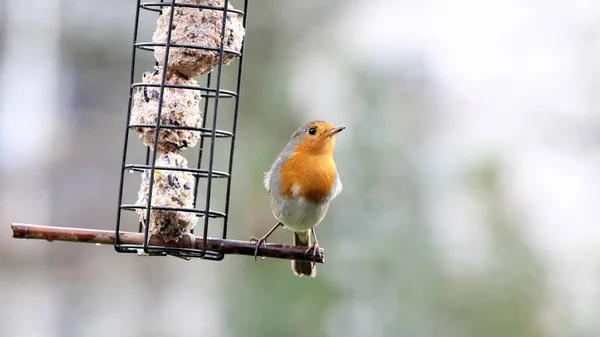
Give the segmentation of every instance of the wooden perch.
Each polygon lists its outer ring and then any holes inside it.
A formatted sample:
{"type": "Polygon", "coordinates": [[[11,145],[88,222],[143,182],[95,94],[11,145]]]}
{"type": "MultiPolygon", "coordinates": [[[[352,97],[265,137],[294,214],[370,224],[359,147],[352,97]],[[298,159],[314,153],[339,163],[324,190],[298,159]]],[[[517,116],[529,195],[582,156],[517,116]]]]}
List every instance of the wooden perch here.
{"type": "MultiPolygon", "coordinates": [[[[91,229],[45,226],[28,224],[12,223],[13,238],[22,239],[34,239],[51,241],[59,241],[114,245],[115,239],[115,231],[91,229]]],[[[290,259],[313,261],[324,264],[324,253],[320,256],[313,257],[313,250],[306,252],[308,248],[288,245],[267,243],[265,249],[263,245],[258,251],[258,256],[285,259],[290,259]]],[[[256,245],[247,241],[230,240],[207,238],[206,243],[206,250],[226,254],[234,254],[254,256],[256,245]]],[[[190,239],[185,236],[177,242],[170,241],[166,242],[156,236],[152,236],[148,245],[157,246],[188,248],[192,248],[190,239]]],[[[142,245],[144,241],[144,233],[120,232],[119,238],[120,244],[142,245]]],[[[202,247],[203,241],[202,237],[196,237],[196,247],[202,247]]]]}

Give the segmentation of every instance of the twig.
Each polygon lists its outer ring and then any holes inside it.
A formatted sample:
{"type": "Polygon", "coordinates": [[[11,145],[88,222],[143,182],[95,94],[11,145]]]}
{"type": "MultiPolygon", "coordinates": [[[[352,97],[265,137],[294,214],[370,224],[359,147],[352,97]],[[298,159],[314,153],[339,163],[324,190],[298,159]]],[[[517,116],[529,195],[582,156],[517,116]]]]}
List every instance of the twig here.
{"type": "MultiPolygon", "coordinates": [[[[115,241],[115,231],[61,227],[45,226],[29,224],[12,223],[13,238],[22,239],[34,239],[51,241],[61,241],[113,245],[115,241]]],[[[312,250],[306,252],[307,248],[295,246],[271,243],[266,245],[266,250],[263,245],[258,251],[258,256],[275,258],[314,261],[318,263],[324,263],[324,256],[313,256],[312,250]]],[[[206,238],[206,250],[226,254],[233,254],[254,256],[256,245],[247,241],[227,240],[212,238],[206,238]]],[[[148,245],[185,248],[192,248],[190,239],[185,236],[177,242],[172,241],[166,242],[156,236],[152,236],[148,245]]],[[[144,233],[120,232],[119,236],[120,244],[143,245],[144,233]]],[[[202,247],[203,241],[202,237],[196,237],[196,247],[202,247]]]]}

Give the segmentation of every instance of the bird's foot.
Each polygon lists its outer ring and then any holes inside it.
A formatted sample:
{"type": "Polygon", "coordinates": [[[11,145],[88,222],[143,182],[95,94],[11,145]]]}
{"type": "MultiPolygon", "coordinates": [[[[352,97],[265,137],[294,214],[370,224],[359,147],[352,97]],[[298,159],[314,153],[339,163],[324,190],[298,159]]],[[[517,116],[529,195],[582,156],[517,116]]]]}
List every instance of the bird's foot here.
{"type": "Polygon", "coordinates": [[[262,244],[266,250],[267,236],[268,235],[266,235],[260,238],[251,237],[250,240],[251,243],[256,242],[255,255],[254,253],[255,261],[257,261],[257,258],[258,250],[262,244]]]}
{"type": "Polygon", "coordinates": [[[279,222],[269,230],[269,232],[259,239],[255,238],[256,237],[251,237],[250,242],[256,242],[255,255],[255,261],[257,260],[257,256],[259,247],[264,244],[266,251],[266,241],[269,236],[280,226],[283,224],[279,222]]]}
{"type": "Polygon", "coordinates": [[[305,252],[305,254],[309,253],[310,250],[313,250],[313,263],[317,263],[316,262],[317,255],[321,260],[323,256],[323,253],[318,243],[318,241],[315,241],[305,252]]]}

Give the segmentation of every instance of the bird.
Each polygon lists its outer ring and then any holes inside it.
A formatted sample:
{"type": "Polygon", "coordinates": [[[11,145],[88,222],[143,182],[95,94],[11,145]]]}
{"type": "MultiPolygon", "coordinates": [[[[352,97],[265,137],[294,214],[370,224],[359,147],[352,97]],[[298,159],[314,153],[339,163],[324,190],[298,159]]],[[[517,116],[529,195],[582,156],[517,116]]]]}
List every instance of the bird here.
{"type": "MultiPolygon", "coordinates": [[[[308,247],[307,253],[312,249],[314,258],[322,254],[314,228],[323,220],[327,212],[331,201],[341,193],[343,188],[333,157],[335,148],[336,135],[345,129],[344,125],[336,126],[330,122],[319,120],[313,120],[299,127],[292,135],[288,143],[276,158],[269,171],[265,173],[264,184],[269,193],[271,210],[278,222],[261,238],[252,237],[250,241],[256,243],[255,260],[260,246],[266,244],[266,240],[277,228],[282,227],[293,231],[293,242],[295,246],[308,247]],[[314,243],[310,238],[314,236],[314,243]]],[[[316,277],[316,270],[315,261],[308,261],[292,260],[291,264],[293,272],[296,276],[312,278],[316,277]]]]}

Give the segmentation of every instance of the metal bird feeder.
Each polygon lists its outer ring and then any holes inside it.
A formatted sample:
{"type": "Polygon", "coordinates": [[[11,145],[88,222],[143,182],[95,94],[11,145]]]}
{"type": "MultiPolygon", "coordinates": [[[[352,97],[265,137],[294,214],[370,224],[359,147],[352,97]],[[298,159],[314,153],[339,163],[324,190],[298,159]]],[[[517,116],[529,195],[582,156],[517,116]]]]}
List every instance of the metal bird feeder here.
{"type": "MultiPolygon", "coordinates": [[[[130,90],[118,203],[119,207],[116,224],[115,249],[123,253],[141,253],[152,255],[170,255],[186,258],[222,259],[225,254],[209,250],[206,241],[210,226],[221,226],[221,239],[226,239],[227,231],[231,178],[239,102],[239,95],[242,77],[243,49],[235,50],[227,47],[226,43],[233,44],[233,34],[244,35],[248,1],[246,0],[242,10],[233,9],[229,0],[224,0],[222,7],[216,6],[219,1],[155,2],[142,3],[138,0],[136,11],[131,67],[130,90]],[[164,188],[188,190],[192,203],[186,207],[177,207],[170,204],[155,206],[155,195],[166,192],[156,187],[158,167],[166,167],[157,164],[158,151],[150,149],[161,149],[160,142],[171,143],[169,137],[178,139],[185,138],[200,138],[195,149],[198,153],[198,160],[192,168],[175,165],[164,172],[170,184],[164,188]],[[166,232],[171,227],[183,227],[187,225],[176,222],[200,222],[188,233],[201,232],[201,244],[194,248],[171,247],[163,245],[154,245],[149,242],[153,223],[162,222],[156,232],[166,232]],[[166,110],[187,102],[175,102],[168,106],[167,95],[171,92],[172,100],[185,99],[185,91],[194,98],[202,97],[203,105],[201,120],[201,125],[176,120],[163,124],[165,113],[174,113],[166,110]],[[145,204],[123,203],[125,174],[143,171],[147,180],[147,187],[144,192],[145,204]],[[137,230],[145,235],[143,244],[125,244],[118,239],[123,227],[121,214],[125,211],[136,211],[142,215],[137,230]],[[135,82],[139,74],[135,73],[138,50],[155,52],[156,64],[155,77],[161,76],[157,81],[135,82]],[[157,101],[155,116],[156,124],[138,124],[132,120],[132,111],[136,106],[134,99],[134,90],[145,97],[142,106],[152,100],[157,101]],[[152,42],[137,41],[140,12],[144,10],[158,12],[161,17],[152,42]],[[150,136],[144,163],[129,163],[129,137],[135,129],[150,136]],[[203,27],[221,28],[217,31],[192,33],[197,40],[202,40],[196,34],[207,34],[211,45],[192,44],[194,39],[184,33],[174,39],[174,29],[193,30],[185,24],[199,18],[202,23],[213,19],[203,27]],[[222,170],[215,169],[215,144],[218,138],[226,138],[230,143],[227,169],[222,170]],[[204,63],[209,63],[202,69],[192,69],[192,75],[204,75],[201,70],[207,71],[205,85],[190,84],[187,76],[177,74],[178,66],[187,61],[187,68],[204,63]],[[226,190],[223,211],[212,210],[214,179],[226,179],[226,190]],[[237,58],[235,89],[223,89],[222,80],[223,68],[235,66],[225,64],[224,60],[237,58]],[[217,130],[218,115],[225,113],[232,115],[232,124],[228,130],[217,130]],[[225,99],[234,100],[232,111],[225,111],[219,103],[225,99]],[[173,67],[175,75],[183,79],[176,84],[168,83],[167,78],[173,67]],[[236,18],[242,25],[241,31],[233,32],[232,23],[236,18]],[[180,181],[184,173],[194,183],[186,185],[180,181]],[[158,42],[160,34],[167,37],[165,42],[158,42]],[[201,179],[206,181],[205,188],[199,188],[201,179]],[[159,34],[161,18],[163,23],[163,31],[159,34]],[[179,89],[180,95],[168,88],[179,89]],[[196,202],[203,196],[206,202],[196,202]],[[152,97],[148,97],[148,90],[152,90],[152,97]],[[207,125],[210,113],[212,123],[207,125]],[[162,130],[166,136],[158,136],[162,130]],[[196,52],[186,60],[186,56],[196,52]]],[[[173,236],[181,236],[184,231],[179,228],[173,236]]],[[[175,149],[182,144],[175,144],[171,149],[175,149]]],[[[183,139],[183,146],[190,146],[183,139]]],[[[198,109],[194,104],[191,109],[198,109]]]]}
{"type": "MultiPolygon", "coordinates": [[[[178,0],[154,2],[143,2],[137,0],[133,38],[129,94],[119,186],[117,219],[114,231],[12,223],[13,237],[25,239],[111,244],[117,252],[154,256],[173,256],[186,259],[222,260],[227,253],[255,256],[255,243],[228,239],[229,205],[245,42],[248,0],[236,10],[228,0],[178,0]],[[140,14],[158,13],[157,24],[151,41],[139,41],[140,14]],[[141,58],[136,57],[143,52],[153,52],[155,60],[154,68],[146,66],[143,73],[136,71],[141,58]],[[228,142],[227,157],[221,167],[216,164],[216,142],[228,142]],[[127,195],[128,180],[134,178],[139,188],[137,201],[127,195]],[[236,83],[224,89],[223,74],[231,71],[236,83]],[[196,152],[198,158],[189,166],[187,157],[196,152]],[[231,122],[228,126],[218,128],[218,120],[231,122]],[[125,213],[137,215],[135,222],[125,218],[125,213]],[[142,150],[136,150],[132,143],[143,144],[142,150]],[[216,193],[217,185],[221,185],[220,193],[216,193]]],[[[279,258],[323,262],[323,255],[316,258],[303,247],[278,244],[267,244],[258,249],[258,255],[279,258]]]]}

